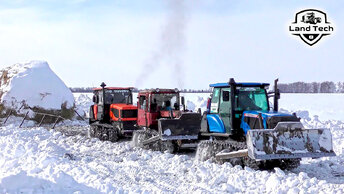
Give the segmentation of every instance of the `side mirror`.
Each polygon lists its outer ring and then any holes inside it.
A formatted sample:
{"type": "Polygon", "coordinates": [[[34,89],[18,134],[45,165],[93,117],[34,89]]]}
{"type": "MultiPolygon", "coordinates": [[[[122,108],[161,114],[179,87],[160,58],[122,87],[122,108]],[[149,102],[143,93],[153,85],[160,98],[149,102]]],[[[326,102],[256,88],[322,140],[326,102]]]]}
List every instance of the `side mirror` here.
{"type": "Polygon", "coordinates": [[[181,102],[183,109],[184,113],[186,109],[185,108],[185,99],[183,95],[181,98],[181,102]]]}
{"type": "Polygon", "coordinates": [[[222,100],[225,101],[229,101],[230,97],[230,95],[229,91],[223,91],[222,94],[222,100]]]}
{"type": "Polygon", "coordinates": [[[92,99],[93,102],[97,104],[98,102],[99,104],[99,99],[97,95],[94,95],[92,99]]]}

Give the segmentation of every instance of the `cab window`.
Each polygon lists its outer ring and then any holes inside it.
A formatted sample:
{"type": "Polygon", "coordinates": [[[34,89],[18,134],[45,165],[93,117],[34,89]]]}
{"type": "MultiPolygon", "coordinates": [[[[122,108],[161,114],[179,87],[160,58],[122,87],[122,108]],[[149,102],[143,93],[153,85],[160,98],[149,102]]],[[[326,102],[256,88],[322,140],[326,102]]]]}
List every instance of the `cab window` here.
{"type": "Polygon", "coordinates": [[[220,88],[214,88],[213,91],[212,96],[210,109],[210,113],[218,113],[219,102],[220,94],[220,88]]]}
{"type": "Polygon", "coordinates": [[[235,109],[236,111],[255,110],[260,110],[267,111],[268,109],[268,103],[265,91],[265,89],[252,87],[253,88],[240,88],[235,96],[235,109]]]}
{"type": "Polygon", "coordinates": [[[140,96],[139,99],[139,104],[141,109],[145,110],[146,108],[146,102],[147,104],[146,100],[146,96],[140,96]]]}

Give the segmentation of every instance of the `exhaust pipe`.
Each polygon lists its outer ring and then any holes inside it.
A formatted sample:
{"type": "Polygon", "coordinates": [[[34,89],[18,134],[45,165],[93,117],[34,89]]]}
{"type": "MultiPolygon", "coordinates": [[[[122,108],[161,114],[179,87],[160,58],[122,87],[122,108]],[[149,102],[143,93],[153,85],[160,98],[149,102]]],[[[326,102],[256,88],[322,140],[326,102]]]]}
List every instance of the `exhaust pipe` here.
{"type": "Polygon", "coordinates": [[[100,86],[102,87],[103,97],[103,111],[101,115],[101,120],[104,120],[105,114],[105,87],[106,85],[103,81],[100,86]]]}
{"type": "Polygon", "coordinates": [[[278,88],[278,85],[277,84],[279,80],[277,79],[279,78],[275,79],[274,84],[274,106],[273,110],[277,112],[278,110],[278,101],[280,98],[280,92],[278,88]]]}

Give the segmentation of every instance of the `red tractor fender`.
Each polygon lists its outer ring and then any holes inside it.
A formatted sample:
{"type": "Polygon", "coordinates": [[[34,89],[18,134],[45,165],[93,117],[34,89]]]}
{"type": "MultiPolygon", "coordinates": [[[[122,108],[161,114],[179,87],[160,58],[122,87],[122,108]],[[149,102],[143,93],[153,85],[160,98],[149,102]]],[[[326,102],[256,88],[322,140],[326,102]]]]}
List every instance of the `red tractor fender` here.
{"type": "Polygon", "coordinates": [[[97,120],[98,108],[97,104],[96,103],[93,107],[93,114],[95,115],[93,115],[95,120],[97,120]]]}

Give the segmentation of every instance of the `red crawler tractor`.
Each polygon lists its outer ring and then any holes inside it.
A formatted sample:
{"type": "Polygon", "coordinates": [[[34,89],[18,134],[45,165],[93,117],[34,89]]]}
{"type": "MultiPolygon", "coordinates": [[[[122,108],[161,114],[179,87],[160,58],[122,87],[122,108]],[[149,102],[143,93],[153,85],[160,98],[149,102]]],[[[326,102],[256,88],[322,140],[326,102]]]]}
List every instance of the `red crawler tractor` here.
{"type": "Polygon", "coordinates": [[[149,90],[144,90],[139,92],[138,97],[138,116],[137,125],[142,130],[135,131],[132,139],[134,146],[150,149],[163,151],[168,150],[169,152],[173,152],[180,148],[185,148],[196,147],[195,141],[197,140],[200,129],[201,117],[200,113],[189,112],[185,110],[184,97],[180,97],[178,89],[151,89],[149,90]]]}
{"type": "Polygon", "coordinates": [[[96,137],[102,140],[108,140],[113,142],[117,141],[120,137],[127,136],[131,136],[136,129],[137,115],[137,107],[132,104],[132,89],[134,88],[129,87],[125,88],[115,87],[106,87],[104,81],[101,85],[101,88],[94,88],[94,94],[93,99],[94,105],[90,106],[89,121],[90,125],[89,134],[90,137],[96,137]]]}

